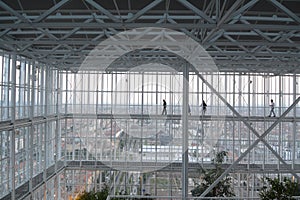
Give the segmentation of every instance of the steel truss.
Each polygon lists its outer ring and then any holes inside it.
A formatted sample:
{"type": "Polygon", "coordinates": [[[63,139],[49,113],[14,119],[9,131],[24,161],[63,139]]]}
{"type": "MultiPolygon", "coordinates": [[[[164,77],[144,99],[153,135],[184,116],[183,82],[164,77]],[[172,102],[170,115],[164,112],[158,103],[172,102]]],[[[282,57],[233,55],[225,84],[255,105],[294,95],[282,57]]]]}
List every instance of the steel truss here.
{"type": "Polygon", "coordinates": [[[181,31],[201,44],[213,58],[221,71],[264,72],[271,72],[275,74],[299,72],[298,66],[299,60],[299,44],[300,30],[299,26],[300,20],[299,14],[296,9],[299,5],[298,1],[256,0],[239,1],[232,0],[224,2],[219,0],[207,1],[178,0],[174,1],[158,0],[151,2],[140,2],[136,5],[129,1],[101,3],[93,0],[80,1],[76,0],[64,0],[56,3],[50,0],[32,10],[29,2],[10,1],[6,0],[0,2],[1,11],[0,22],[0,30],[1,48],[8,50],[46,64],[62,69],[77,71],[83,60],[96,45],[107,38],[121,31],[143,27],[162,27],[181,31]]]}
{"type": "MultiPolygon", "coordinates": [[[[291,0],[284,1],[274,0],[231,0],[227,1],[215,0],[198,1],[194,0],[169,0],[139,1],[139,5],[133,4],[131,0],[123,1],[99,2],[95,0],[64,0],[57,2],[48,0],[32,8],[29,2],[2,0],[0,4],[0,48],[10,53],[2,53],[3,76],[1,88],[3,100],[1,107],[9,111],[1,111],[3,121],[0,122],[1,140],[7,141],[1,145],[10,151],[2,154],[10,158],[6,166],[3,158],[2,170],[7,168],[9,194],[3,199],[31,198],[34,192],[46,186],[47,182],[55,178],[55,183],[59,183],[58,177],[64,170],[91,170],[98,169],[109,170],[122,167],[122,163],[113,162],[108,166],[98,162],[88,161],[61,162],[61,153],[67,150],[61,150],[59,146],[62,138],[62,124],[67,124],[68,120],[72,121],[85,119],[100,120],[106,119],[139,120],[143,121],[150,118],[157,121],[170,120],[182,120],[184,128],[182,132],[183,136],[188,129],[187,121],[211,122],[220,119],[220,116],[208,115],[203,116],[193,115],[187,116],[188,92],[186,85],[183,106],[183,115],[171,114],[167,116],[140,114],[125,115],[119,114],[81,114],[69,112],[66,105],[64,115],[60,109],[62,96],[60,90],[63,82],[61,73],[79,72],[84,61],[98,44],[124,31],[135,28],[167,28],[180,32],[169,33],[143,32],[131,33],[131,37],[136,38],[153,35],[152,45],[169,47],[175,40],[184,47],[176,38],[182,33],[195,41],[203,47],[213,59],[220,71],[244,74],[248,72],[259,73],[266,73],[268,77],[286,74],[293,76],[300,74],[299,63],[300,19],[298,10],[300,2],[291,0]],[[26,152],[26,166],[19,170],[14,168],[15,163],[20,164],[22,159],[17,159],[18,143],[9,141],[24,141],[26,152]],[[24,115],[24,109],[17,102],[17,94],[21,94],[19,103],[30,102],[28,115],[24,115]],[[25,65],[31,69],[25,81],[25,65]],[[34,172],[33,159],[37,159],[38,169],[34,172]],[[17,136],[21,129],[24,129],[24,137],[17,136]],[[40,148],[44,155],[38,154],[34,147],[40,148]],[[26,177],[22,177],[19,173],[25,171],[26,177]],[[40,104],[35,106],[36,96],[40,104]],[[17,85],[18,81],[24,83],[24,89],[22,84],[17,85]],[[37,74],[39,82],[34,82],[37,74]],[[164,36],[169,40],[161,41],[164,36]],[[24,194],[24,188],[30,192],[24,194]],[[35,115],[36,111],[43,115],[35,115]],[[20,66],[16,65],[19,60],[20,66]]],[[[222,178],[233,170],[239,173],[288,173],[299,179],[299,164],[295,163],[296,127],[300,120],[295,108],[299,101],[296,78],[293,79],[293,103],[277,118],[267,118],[259,116],[243,116],[196,70],[189,68],[226,106],[234,115],[221,117],[225,121],[242,123],[257,137],[232,164],[223,165],[225,171],[201,196],[205,196],[222,178]],[[293,123],[293,162],[287,162],[265,139],[276,126],[282,122],[293,123]],[[265,163],[261,166],[238,163],[244,158],[259,144],[263,143],[268,151],[278,159],[278,164],[265,163]],[[252,126],[252,123],[273,123],[261,134],[252,126]],[[293,110],[293,116],[286,117],[293,110]]],[[[187,81],[189,72],[187,67],[182,67],[186,62],[175,57],[176,50],[163,52],[151,49],[130,52],[126,40],[112,42],[103,48],[108,56],[99,55],[96,59],[109,59],[114,61],[107,70],[108,73],[129,71],[134,67],[147,63],[161,63],[176,68],[177,72],[183,72],[187,81]],[[124,49],[129,52],[123,56],[124,49]]],[[[193,174],[197,166],[187,161],[187,137],[183,137],[182,143],[184,154],[182,158],[183,164],[168,166],[162,170],[182,171],[184,180],[182,198],[187,198],[187,170],[191,169],[193,174]]],[[[83,69],[89,71],[97,70],[99,66],[88,66],[83,69]]],[[[137,163],[129,163],[137,168],[142,169],[137,163]]],[[[51,193],[59,193],[56,186],[51,193]]],[[[83,103],[74,99],[72,103],[83,103]]],[[[143,163],[149,167],[152,163],[143,163]]],[[[202,163],[204,167],[212,167],[202,163]]],[[[87,92],[93,91],[88,88],[87,92]]],[[[281,90],[278,94],[283,95],[281,90]]]]}

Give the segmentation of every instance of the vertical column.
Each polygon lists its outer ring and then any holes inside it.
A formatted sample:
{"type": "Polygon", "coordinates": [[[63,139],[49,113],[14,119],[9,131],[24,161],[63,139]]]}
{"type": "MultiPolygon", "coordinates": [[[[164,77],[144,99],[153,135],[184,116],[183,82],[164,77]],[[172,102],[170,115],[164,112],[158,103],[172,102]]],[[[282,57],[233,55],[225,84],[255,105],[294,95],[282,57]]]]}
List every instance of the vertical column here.
{"type": "MultiPolygon", "coordinates": [[[[284,137],[282,133],[282,125],[281,121],[278,125],[279,131],[278,136],[278,140],[279,144],[278,147],[279,147],[278,151],[279,155],[285,159],[283,153],[283,141],[284,137]]],[[[279,86],[278,91],[279,89],[278,107],[277,116],[281,116],[282,104],[282,76],[278,76],[279,81],[279,86]]],[[[278,160],[277,165],[278,171],[280,168],[280,163],[281,163],[279,159],[278,160]]],[[[277,87],[276,80],[275,85],[275,92],[276,90],[276,85],[277,87]]],[[[275,81],[277,78],[278,77],[275,77],[275,81]]],[[[276,101],[275,99],[275,103],[276,105],[276,101]]],[[[276,95],[275,98],[276,100],[276,95]]],[[[276,109],[275,112],[276,114],[276,109]]],[[[271,156],[273,156],[272,154],[271,156]]]]}
{"type": "Polygon", "coordinates": [[[35,92],[36,68],[35,62],[32,62],[31,65],[31,92],[30,109],[29,120],[31,121],[30,134],[30,139],[29,144],[30,154],[29,152],[30,158],[30,162],[29,181],[29,192],[32,197],[32,187],[33,169],[33,161],[34,163],[33,156],[34,149],[33,144],[34,130],[34,126],[32,122],[34,114],[35,98],[35,92]]]}
{"type": "MultiPolygon", "coordinates": [[[[100,93],[101,101],[100,99],[101,112],[99,113],[104,113],[104,100],[103,96],[104,92],[103,89],[104,91],[104,78],[107,76],[104,76],[104,73],[101,73],[101,88],[100,93]]],[[[100,157],[95,160],[102,160],[103,158],[103,156],[104,152],[102,151],[98,151],[98,152],[100,155],[100,157]]],[[[100,128],[104,128],[103,127],[104,120],[102,119],[100,119],[100,128]]],[[[100,144],[101,145],[100,147],[102,150],[103,146],[103,142],[100,140],[101,141],[100,144]]],[[[98,134],[97,135],[98,137],[102,137],[102,135],[98,134]]],[[[99,83],[99,81],[96,82],[99,83]]]]}
{"type": "MultiPolygon", "coordinates": [[[[31,67],[29,62],[27,61],[25,61],[24,69],[24,73],[26,74],[24,82],[24,88],[27,88],[25,89],[24,90],[24,115],[25,113],[26,117],[30,117],[29,102],[30,104],[30,94],[31,90],[30,85],[31,85],[30,78],[30,71],[31,67]],[[25,94],[26,92],[26,95],[25,94]],[[25,98],[26,97],[26,100],[25,98]]],[[[30,180],[29,172],[30,170],[30,147],[30,126],[28,126],[25,133],[25,140],[26,156],[25,161],[25,174],[26,180],[30,180]]]]}
{"type": "MultiPolygon", "coordinates": [[[[266,111],[266,105],[269,105],[269,99],[270,101],[269,94],[269,78],[263,78],[263,86],[264,84],[263,93],[265,94],[264,97],[264,116],[269,115],[269,110],[266,111]]],[[[262,168],[264,170],[266,162],[266,158],[268,157],[267,155],[268,151],[266,151],[266,147],[264,145],[263,149],[264,148],[263,158],[261,159],[263,159],[262,168]]],[[[268,122],[264,121],[264,125],[263,129],[264,131],[266,130],[268,126],[268,122]]],[[[270,75],[268,74],[263,74],[268,77],[270,75]]],[[[265,140],[267,139],[266,137],[265,140]]]]}
{"type": "MultiPolygon", "coordinates": [[[[238,76],[238,86],[237,90],[238,94],[238,102],[237,109],[241,114],[242,112],[242,108],[243,110],[242,103],[242,80],[246,78],[241,74],[243,73],[239,73],[238,76]]],[[[239,151],[238,156],[242,155],[241,154],[241,142],[242,138],[241,133],[242,128],[241,125],[242,122],[240,120],[237,122],[238,126],[238,143],[237,141],[238,149],[238,153],[239,151]]],[[[240,184],[240,181],[239,182],[240,184]]]]}
{"type": "Polygon", "coordinates": [[[182,199],[187,199],[188,195],[188,111],[189,91],[189,72],[188,63],[186,63],[186,64],[183,68],[183,102],[182,121],[183,125],[182,134],[183,141],[182,148],[182,199]]]}
{"type": "MultiPolygon", "coordinates": [[[[55,110],[56,119],[55,136],[54,135],[55,143],[54,162],[55,168],[55,172],[57,172],[57,163],[58,159],[59,151],[61,136],[60,116],[60,111],[59,107],[61,104],[61,100],[60,102],[61,96],[60,72],[61,71],[57,70],[56,79],[57,79],[56,92],[56,112],[55,110]]],[[[54,181],[54,199],[56,200],[58,197],[58,188],[60,188],[59,185],[59,175],[56,175],[54,181]]]]}
{"type": "Polygon", "coordinates": [[[61,134],[60,127],[60,111],[59,107],[61,104],[60,105],[61,93],[60,75],[60,71],[58,69],[56,72],[56,106],[55,111],[56,119],[55,136],[54,134],[55,143],[54,156],[55,172],[57,169],[57,163],[59,152],[59,147],[61,134]]]}
{"type": "MultiPolygon", "coordinates": [[[[4,67],[5,69],[4,62],[4,55],[2,51],[0,56],[2,57],[1,61],[1,65],[0,66],[2,69],[0,69],[2,73],[1,85],[2,85],[0,88],[0,97],[2,100],[0,103],[0,110],[1,117],[0,115],[0,120],[3,120],[3,103],[4,99],[3,96],[3,92],[4,86],[3,88],[3,82],[5,78],[5,74],[4,67]]],[[[3,166],[4,164],[2,161],[0,164],[0,184],[4,186],[4,173],[6,173],[6,171],[3,166]]],[[[5,134],[6,133],[2,132],[1,131],[0,136],[1,149],[4,150],[3,152],[7,150],[5,143],[6,143],[5,140],[6,139],[5,134]]],[[[1,195],[5,192],[0,192],[0,196],[1,195]]],[[[6,185],[6,182],[5,183],[6,185]]]]}
{"type": "MultiPolygon", "coordinates": [[[[235,137],[236,122],[234,121],[232,121],[232,140],[231,142],[232,146],[231,150],[232,148],[232,158],[234,159],[236,155],[235,150],[235,139],[236,135],[235,137]]],[[[236,109],[235,101],[236,95],[236,73],[233,74],[232,91],[232,107],[236,109]]],[[[232,115],[234,116],[234,114],[232,111],[232,115]]]]}
{"type": "MultiPolygon", "coordinates": [[[[230,86],[230,82],[228,85],[228,78],[229,78],[227,72],[225,72],[224,77],[224,87],[225,85],[224,90],[225,94],[224,95],[225,99],[229,101],[231,103],[229,99],[228,96],[230,97],[231,94],[229,93],[230,89],[228,91],[228,86],[229,84],[230,86]]],[[[225,121],[224,124],[224,131],[225,135],[224,139],[223,143],[224,141],[224,146],[229,149],[230,144],[229,146],[228,138],[230,138],[228,134],[228,129],[229,131],[228,125],[230,122],[225,121]]],[[[227,107],[226,109],[226,115],[228,114],[227,107]]]]}
{"type": "Polygon", "coordinates": [[[46,91],[46,82],[44,81],[45,79],[45,67],[40,66],[40,73],[39,71],[40,75],[39,74],[40,78],[38,83],[41,85],[37,86],[40,88],[40,93],[38,98],[39,100],[39,115],[46,116],[45,112],[47,112],[43,109],[45,109],[45,105],[46,91]]]}
{"type": "MultiPolygon", "coordinates": [[[[96,134],[94,136],[95,146],[94,154],[95,166],[96,164],[98,159],[99,151],[98,149],[102,149],[100,145],[98,148],[98,141],[99,132],[96,130],[100,130],[101,126],[99,128],[98,122],[100,120],[101,122],[101,119],[100,119],[98,120],[98,116],[99,98],[98,99],[99,91],[99,82],[98,84],[99,77],[99,73],[97,73],[95,78],[95,74],[93,77],[93,81],[95,85],[96,83],[96,99],[95,106],[96,112],[95,127],[94,125],[96,134]]],[[[96,183],[96,179],[95,177],[94,185],[97,187],[96,183]]],[[[96,178],[96,174],[95,172],[95,176],[96,178]]]]}
{"type": "MultiPolygon", "coordinates": [[[[292,169],[296,168],[295,167],[296,151],[296,144],[297,124],[296,120],[294,120],[293,123],[293,142],[292,149],[293,147],[292,154],[292,169]]],[[[297,83],[297,77],[295,73],[293,76],[293,100],[294,102],[297,98],[297,85],[300,83],[297,83]]],[[[294,119],[296,119],[297,115],[297,107],[296,105],[293,109],[293,115],[294,119]]]]}
{"type": "Polygon", "coordinates": [[[26,71],[26,65],[25,61],[22,61],[19,66],[16,67],[19,69],[19,85],[20,83],[19,90],[19,103],[18,108],[19,106],[19,111],[18,118],[23,118],[28,113],[25,113],[25,87],[22,87],[25,85],[26,71]]]}
{"type": "MultiPolygon", "coordinates": [[[[156,78],[155,83],[156,83],[155,86],[156,87],[155,90],[155,99],[156,97],[155,103],[156,107],[155,114],[160,114],[160,111],[158,105],[159,107],[159,103],[158,90],[159,90],[158,83],[159,79],[158,78],[158,71],[156,74],[155,80],[156,78]]],[[[157,119],[156,121],[156,131],[157,129],[157,119]]]]}
{"type": "MultiPolygon", "coordinates": [[[[72,97],[73,102],[72,113],[78,113],[78,107],[77,102],[80,102],[77,97],[77,90],[80,91],[80,87],[79,89],[77,89],[78,85],[77,84],[77,80],[80,75],[80,74],[76,73],[78,74],[73,73],[72,75],[72,79],[71,80],[73,84],[73,87],[69,88],[73,90],[73,99],[72,97]]],[[[70,153],[72,157],[69,159],[74,160],[75,160],[75,141],[76,140],[72,139],[72,144],[73,144],[71,148],[72,154],[70,153]]],[[[68,137],[72,136],[75,131],[76,131],[77,127],[75,127],[75,120],[76,119],[72,118],[72,126],[71,133],[69,133],[68,137]]],[[[71,138],[67,138],[70,139],[71,141],[71,138]]]]}
{"type": "MultiPolygon", "coordinates": [[[[64,154],[64,166],[66,166],[66,161],[70,159],[69,158],[67,154],[67,144],[68,130],[67,132],[68,128],[68,120],[66,116],[64,120],[65,125],[64,136],[65,137],[64,140],[64,150],[63,148],[64,154]]],[[[66,71],[65,78],[65,108],[64,112],[65,116],[68,114],[68,95],[69,97],[68,81],[69,75],[68,71],[66,71]]]]}
{"type": "Polygon", "coordinates": [[[7,70],[8,66],[5,61],[7,59],[3,52],[2,51],[1,57],[2,55],[2,60],[1,65],[2,69],[2,73],[1,86],[2,84],[1,91],[1,96],[0,96],[2,101],[1,102],[1,120],[2,120],[6,119],[7,115],[6,112],[7,106],[6,104],[8,96],[7,97],[8,87],[4,87],[4,85],[8,83],[7,78],[8,80],[8,74],[7,70]]]}
{"type": "MultiPolygon", "coordinates": [[[[251,93],[250,95],[251,85],[252,81],[250,75],[248,75],[248,95],[247,93],[248,101],[248,117],[252,116],[251,115],[251,93]]],[[[251,137],[251,131],[252,130],[248,129],[248,146],[252,145],[251,144],[250,140],[251,141],[250,135],[251,137]]],[[[247,168],[249,169],[250,162],[251,156],[252,153],[249,153],[248,156],[248,164],[247,168]]],[[[254,106],[253,103],[252,106],[254,106]]],[[[253,124],[251,123],[250,123],[251,125],[253,124]]]]}
{"type": "MultiPolygon", "coordinates": [[[[16,55],[14,52],[12,55],[11,78],[12,78],[10,82],[11,82],[11,122],[14,126],[15,121],[16,101],[16,55]]],[[[10,155],[11,161],[10,159],[11,165],[10,163],[11,177],[11,198],[14,199],[15,199],[15,128],[13,128],[13,129],[10,133],[11,142],[10,144],[11,146],[10,151],[10,155]]]]}
{"type": "Polygon", "coordinates": [[[44,150],[45,152],[42,159],[44,159],[43,172],[44,191],[44,199],[47,199],[47,168],[49,160],[48,145],[47,146],[49,136],[48,131],[49,127],[48,129],[49,123],[47,117],[50,110],[50,91],[50,82],[52,81],[50,78],[50,71],[48,66],[45,66],[46,73],[46,77],[45,82],[41,82],[45,84],[45,91],[44,96],[45,94],[44,115],[45,122],[44,127],[44,150]]]}
{"type": "MultiPolygon", "coordinates": [[[[145,115],[144,114],[144,73],[141,74],[142,77],[142,81],[141,79],[142,84],[141,95],[142,95],[141,100],[141,116],[145,115]]],[[[140,118],[141,122],[141,128],[140,143],[140,148],[143,149],[143,133],[144,127],[143,129],[144,122],[144,118],[142,118],[144,117],[140,118]]],[[[143,157],[141,152],[141,158],[140,156],[141,162],[143,162],[143,157]]],[[[142,195],[142,187],[140,187],[140,192],[142,195]]]]}
{"type": "MultiPolygon", "coordinates": [[[[104,106],[104,100],[103,95],[104,97],[103,93],[104,95],[104,75],[102,72],[101,77],[101,94],[100,92],[101,96],[101,113],[104,113],[104,109],[103,104],[104,106]]],[[[104,120],[100,121],[103,122],[103,121],[104,120]]]]}

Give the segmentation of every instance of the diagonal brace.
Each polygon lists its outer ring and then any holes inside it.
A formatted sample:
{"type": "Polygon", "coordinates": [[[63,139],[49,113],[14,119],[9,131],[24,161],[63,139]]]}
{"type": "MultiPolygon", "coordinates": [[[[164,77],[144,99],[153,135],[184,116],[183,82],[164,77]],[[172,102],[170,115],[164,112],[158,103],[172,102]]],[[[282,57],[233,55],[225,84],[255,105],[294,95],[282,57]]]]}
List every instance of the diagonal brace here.
{"type": "Polygon", "coordinates": [[[46,18],[54,12],[60,8],[65,4],[71,0],[64,0],[62,1],[61,1],[56,4],[52,7],[37,18],[34,20],[32,21],[35,22],[39,22],[46,18]]]}
{"type": "Polygon", "coordinates": [[[154,1],[149,4],[145,7],[139,11],[132,17],[126,20],[125,22],[132,22],[137,19],[142,15],[157,5],[163,1],[161,0],[158,0],[154,1]]]}
{"type": "MultiPolygon", "coordinates": [[[[249,129],[259,138],[261,137],[257,131],[237,112],[218,92],[214,89],[212,85],[207,82],[200,73],[196,70],[194,66],[191,66],[191,67],[199,78],[212,90],[212,92],[216,94],[227,106],[249,129]]],[[[300,98],[300,96],[290,107],[290,108],[286,110],[278,120],[263,134],[266,135],[288,114],[288,112],[299,102],[300,98]]],[[[280,161],[284,164],[287,165],[287,164],[281,157],[262,137],[258,142],[261,141],[265,144],[266,147],[270,149],[270,150],[278,159],[280,161]]],[[[236,162],[235,162],[228,168],[230,168],[227,172],[227,170],[222,174],[223,178],[229,171],[232,168],[238,163],[236,162]]],[[[204,195],[205,196],[211,188],[212,188],[222,179],[217,179],[213,185],[215,185],[213,187],[209,187],[204,195]]],[[[238,160],[240,161],[246,154],[242,154],[239,158],[238,160]]],[[[290,172],[297,177],[298,177],[298,175],[292,171],[290,172]]],[[[251,148],[254,148],[255,144],[254,146],[251,148]]],[[[250,148],[249,151],[251,150],[250,148]]]]}
{"type": "Polygon", "coordinates": [[[179,2],[187,8],[188,8],[193,11],[198,15],[204,19],[206,21],[211,24],[215,24],[215,21],[204,13],[204,12],[200,10],[196,7],[187,1],[185,0],[176,0],[179,2]]]}
{"type": "MultiPolygon", "coordinates": [[[[260,141],[264,141],[264,137],[266,137],[266,135],[270,133],[270,132],[277,124],[281,122],[284,117],[297,105],[300,100],[300,97],[298,97],[294,102],[272,125],[254,142],[252,144],[243,154],[226,169],[221,176],[218,177],[213,184],[208,187],[201,195],[201,197],[204,197],[212,188],[216,186],[219,181],[225,177],[225,175],[229,173],[231,169],[235,166],[252,150],[260,141]]],[[[291,173],[295,176],[299,178],[299,176],[292,170],[291,169],[291,173]]],[[[283,161],[284,164],[286,164],[280,156],[281,163],[283,161]]],[[[271,152],[274,152],[274,150],[272,149],[273,151],[271,152]]]]}
{"type": "Polygon", "coordinates": [[[287,8],[280,3],[276,0],[269,0],[272,4],[285,13],[299,24],[300,24],[300,19],[297,15],[287,8]]]}
{"type": "Polygon", "coordinates": [[[116,17],[112,14],[106,9],[99,5],[99,4],[92,0],[84,0],[87,2],[93,6],[93,7],[97,9],[105,15],[115,22],[121,22],[121,20],[116,17]]]}

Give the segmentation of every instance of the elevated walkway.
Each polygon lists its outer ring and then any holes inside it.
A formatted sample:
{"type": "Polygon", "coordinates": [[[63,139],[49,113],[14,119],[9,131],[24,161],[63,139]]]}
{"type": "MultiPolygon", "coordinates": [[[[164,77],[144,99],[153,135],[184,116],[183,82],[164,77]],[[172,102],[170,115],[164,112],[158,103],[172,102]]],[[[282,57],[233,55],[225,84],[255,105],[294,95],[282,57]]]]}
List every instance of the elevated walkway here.
{"type": "MultiPolygon", "coordinates": [[[[148,120],[182,120],[182,115],[160,115],[138,114],[129,114],[131,115],[125,114],[76,114],[70,113],[68,114],[55,115],[41,116],[37,116],[31,119],[30,118],[16,119],[14,123],[11,122],[11,120],[1,121],[0,124],[0,131],[6,131],[11,130],[14,128],[19,128],[33,124],[33,125],[45,123],[47,121],[52,121],[66,119],[126,119],[143,120],[141,119],[148,120]]],[[[189,115],[188,118],[189,120],[198,121],[228,121],[240,121],[243,119],[250,122],[272,122],[278,119],[280,117],[254,116],[244,116],[241,118],[231,115],[189,115]]],[[[300,122],[300,117],[284,117],[280,122],[300,122]]]]}
{"type": "MultiPolygon", "coordinates": [[[[92,170],[103,171],[107,170],[120,171],[139,171],[143,169],[148,172],[154,171],[159,172],[164,172],[181,173],[182,169],[182,162],[174,162],[170,163],[164,162],[132,162],[112,161],[108,162],[98,161],[67,161],[65,167],[63,161],[59,161],[56,166],[54,165],[45,170],[45,180],[44,177],[44,171],[32,178],[32,190],[34,191],[45,184],[49,180],[63,172],[65,170],[92,170]]],[[[239,164],[234,167],[230,172],[249,173],[290,173],[293,164],[289,163],[288,165],[279,164],[239,164]]],[[[189,174],[190,178],[198,175],[198,170],[201,166],[205,169],[210,169],[215,166],[209,162],[207,163],[188,163],[189,174]]],[[[23,199],[30,195],[29,191],[29,187],[30,181],[28,181],[16,188],[15,195],[15,199],[23,199]]],[[[300,164],[294,164],[293,167],[295,173],[300,173],[300,164]]],[[[0,200],[12,200],[11,192],[0,200]]],[[[231,164],[223,164],[222,167],[224,169],[228,168],[231,164]]]]}
{"type": "MultiPolygon", "coordinates": [[[[114,161],[68,161],[66,168],[68,170],[104,170],[127,171],[139,171],[152,172],[150,171],[164,172],[181,173],[182,169],[182,162],[136,162],[114,161]]],[[[235,166],[232,170],[232,172],[239,173],[289,173],[292,168],[292,164],[291,163],[287,165],[281,164],[274,164],[276,163],[268,164],[243,164],[243,163],[235,166]]],[[[196,174],[201,167],[205,169],[211,169],[215,166],[209,162],[203,163],[188,163],[189,174],[196,174]]],[[[294,172],[300,173],[300,164],[294,164],[294,172]]],[[[222,165],[223,170],[227,168],[232,164],[227,163],[222,165]]]]}
{"type": "MultiPolygon", "coordinates": [[[[65,117],[71,119],[83,119],[81,118],[88,119],[130,119],[143,120],[141,119],[148,120],[180,120],[182,119],[182,115],[159,115],[139,114],[66,114],[65,117]]],[[[240,120],[242,119],[235,116],[229,115],[190,115],[189,114],[188,119],[192,120],[213,121],[221,120],[224,121],[242,121],[240,120]]],[[[276,120],[280,117],[254,116],[245,116],[241,118],[249,121],[256,122],[270,121],[271,122],[276,120]]],[[[300,122],[300,117],[286,117],[282,119],[282,122],[300,122]]]]}

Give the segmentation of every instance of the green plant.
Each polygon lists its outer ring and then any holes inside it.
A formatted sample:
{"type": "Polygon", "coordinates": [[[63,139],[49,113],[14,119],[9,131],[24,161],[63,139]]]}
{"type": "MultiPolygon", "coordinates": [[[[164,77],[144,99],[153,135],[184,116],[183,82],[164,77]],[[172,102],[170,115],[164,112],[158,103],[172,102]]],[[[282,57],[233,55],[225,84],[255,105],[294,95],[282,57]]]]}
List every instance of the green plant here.
{"type": "MultiPolygon", "coordinates": [[[[212,163],[215,167],[212,169],[205,169],[201,167],[200,170],[200,176],[199,178],[200,182],[198,183],[195,182],[196,186],[195,188],[191,190],[192,196],[200,196],[217,178],[222,175],[224,171],[222,168],[222,163],[223,163],[226,156],[227,156],[228,152],[224,151],[221,151],[216,154],[214,159],[212,159],[212,163]]],[[[231,177],[227,174],[223,179],[219,181],[217,185],[208,193],[207,193],[206,197],[230,197],[235,196],[233,189],[231,185],[231,177]]]]}
{"type": "Polygon", "coordinates": [[[102,190],[98,192],[92,191],[89,192],[85,191],[78,196],[77,196],[76,200],[106,200],[107,196],[108,196],[109,190],[108,186],[105,184],[102,189],[102,190]]]}
{"type": "Polygon", "coordinates": [[[262,179],[264,185],[259,193],[259,195],[262,200],[275,199],[280,200],[295,199],[291,196],[297,195],[298,183],[293,181],[290,179],[286,177],[284,177],[282,181],[280,180],[279,176],[276,178],[274,178],[266,177],[262,179]]]}

